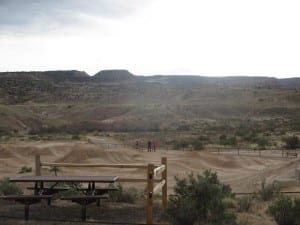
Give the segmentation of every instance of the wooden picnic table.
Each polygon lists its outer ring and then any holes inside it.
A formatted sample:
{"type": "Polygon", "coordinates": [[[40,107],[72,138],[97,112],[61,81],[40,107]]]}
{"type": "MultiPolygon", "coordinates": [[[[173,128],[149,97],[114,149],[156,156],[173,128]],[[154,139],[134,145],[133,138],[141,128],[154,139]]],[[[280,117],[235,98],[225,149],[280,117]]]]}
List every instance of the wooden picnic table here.
{"type": "Polygon", "coordinates": [[[75,186],[76,188],[84,193],[84,196],[77,196],[61,197],[61,200],[70,200],[79,204],[82,206],[82,220],[86,220],[86,205],[97,201],[98,207],[100,203],[100,199],[107,199],[107,197],[102,195],[104,193],[115,189],[110,187],[106,189],[97,187],[96,188],[95,183],[113,183],[118,180],[118,176],[20,176],[22,177],[11,178],[10,181],[13,182],[33,182],[35,183],[34,187],[29,189],[34,189],[34,195],[30,195],[2,196],[2,199],[13,200],[21,203],[25,205],[25,220],[28,220],[29,214],[29,206],[39,202],[43,199],[47,199],[49,205],[53,194],[59,191],[64,191],[66,188],[55,187],[59,183],[69,183],[73,184],[80,183],[88,183],[88,188],[82,188],[75,186]],[[45,187],[44,182],[54,182],[54,184],[49,187],[45,187]]]}

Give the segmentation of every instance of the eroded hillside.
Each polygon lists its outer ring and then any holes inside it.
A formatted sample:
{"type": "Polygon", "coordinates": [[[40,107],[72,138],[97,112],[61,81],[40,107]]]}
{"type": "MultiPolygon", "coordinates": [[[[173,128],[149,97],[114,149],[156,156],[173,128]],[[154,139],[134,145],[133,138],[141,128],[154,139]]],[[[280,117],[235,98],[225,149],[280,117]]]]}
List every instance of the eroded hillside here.
{"type": "Polygon", "coordinates": [[[95,130],[110,131],[149,131],[172,130],[199,130],[212,126],[228,125],[228,120],[232,126],[238,126],[244,121],[273,121],[275,128],[285,126],[289,129],[299,130],[300,94],[300,78],[279,80],[274,78],[258,77],[241,77],[211,78],[195,76],[136,76],[125,70],[116,71],[102,71],[94,76],[88,76],[85,72],[73,71],[28,72],[0,73],[0,129],[1,133],[14,132],[27,132],[29,128],[37,132],[60,131],[91,131],[95,130]]]}

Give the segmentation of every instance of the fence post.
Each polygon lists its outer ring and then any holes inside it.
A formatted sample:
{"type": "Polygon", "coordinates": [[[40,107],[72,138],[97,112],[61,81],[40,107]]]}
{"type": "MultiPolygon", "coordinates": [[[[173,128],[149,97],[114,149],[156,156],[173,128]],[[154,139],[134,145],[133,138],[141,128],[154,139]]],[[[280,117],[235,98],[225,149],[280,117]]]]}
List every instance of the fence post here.
{"type": "Polygon", "coordinates": [[[148,194],[147,199],[147,211],[146,220],[146,224],[150,224],[149,225],[153,224],[153,197],[154,179],[154,164],[148,164],[147,173],[147,190],[148,194]]]}
{"type": "Polygon", "coordinates": [[[161,161],[162,165],[166,166],[165,167],[165,169],[162,173],[162,180],[165,180],[165,183],[162,188],[162,204],[164,209],[166,209],[167,205],[167,159],[166,157],[162,157],[161,161]]]}
{"type": "Polygon", "coordinates": [[[40,176],[41,174],[41,166],[40,155],[36,154],[35,157],[35,174],[36,176],[40,176]]]}

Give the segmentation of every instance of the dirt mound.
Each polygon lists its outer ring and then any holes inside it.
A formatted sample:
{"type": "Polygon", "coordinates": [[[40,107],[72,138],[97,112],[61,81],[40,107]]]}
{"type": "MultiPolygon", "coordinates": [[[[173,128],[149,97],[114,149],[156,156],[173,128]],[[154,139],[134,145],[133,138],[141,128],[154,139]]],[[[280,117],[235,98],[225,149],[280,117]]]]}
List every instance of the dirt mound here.
{"type": "Polygon", "coordinates": [[[55,161],[57,162],[76,163],[81,163],[91,158],[99,158],[103,155],[103,151],[105,151],[100,149],[88,148],[77,147],[71,150],[62,157],[55,161]]]}
{"type": "MultiPolygon", "coordinates": [[[[201,164],[205,167],[214,168],[229,168],[227,169],[234,168],[239,168],[243,167],[243,163],[239,160],[236,160],[235,157],[222,155],[217,157],[216,156],[216,155],[206,152],[189,152],[184,155],[185,158],[193,159],[191,158],[197,159],[197,164],[201,164]]],[[[190,163],[194,164],[193,162],[190,163]]]]}
{"type": "Polygon", "coordinates": [[[13,151],[18,155],[22,157],[28,157],[33,156],[37,154],[43,156],[53,156],[53,153],[50,148],[42,148],[38,146],[18,146],[17,148],[13,148],[13,151]]]}
{"type": "Polygon", "coordinates": [[[15,155],[8,150],[6,148],[0,147],[0,158],[2,159],[11,158],[15,157],[13,156],[15,155]]]}

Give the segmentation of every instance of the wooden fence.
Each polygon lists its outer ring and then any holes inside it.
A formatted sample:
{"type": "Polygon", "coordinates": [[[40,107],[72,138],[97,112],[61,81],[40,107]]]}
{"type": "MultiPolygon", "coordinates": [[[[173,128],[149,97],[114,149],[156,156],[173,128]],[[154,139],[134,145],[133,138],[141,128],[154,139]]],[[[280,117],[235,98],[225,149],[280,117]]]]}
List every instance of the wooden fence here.
{"type": "Polygon", "coordinates": [[[119,178],[117,182],[143,182],[147,184],[147,191],[146,220],[146,224],[153,224],[153,198],[155,193],[162,192],[162,204],[163,208],[167,208],[167,158],[162,156],[161,160],[161,164],[157,165],[151,164],[143,165],[145,164],[90,164],[68,163],[59,163],[41,162],[40,155],[35,155],[35,176],[41,176],[41,167],[98,167],[121,168],[141,168],[146,170],[146,178],[119,178]]]}
{"type": "Polygon", "coordinates": [[[258,157],[266,156],[270,156],[282,158],[297,157],[299,157],[300,155],[300,149],[291,150],[287,149],[254,149],[238,147],[236,148],[228,148],[221,147],[217,148],[211,148],[210,151],[211,152],[219,154],[230,153],[235,154],[238,156],[243,155],[260,156],[258,157]]]}

